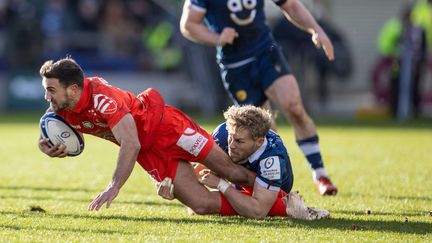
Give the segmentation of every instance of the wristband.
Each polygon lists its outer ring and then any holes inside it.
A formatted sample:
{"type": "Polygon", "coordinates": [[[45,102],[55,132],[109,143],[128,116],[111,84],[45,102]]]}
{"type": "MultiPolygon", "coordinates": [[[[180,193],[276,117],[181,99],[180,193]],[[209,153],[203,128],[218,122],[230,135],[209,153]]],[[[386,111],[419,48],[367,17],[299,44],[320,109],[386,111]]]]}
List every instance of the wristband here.
{"type": "Polygon", "coordinates": [[[226,191],[230,186],[230,184],[226,181],[222,179],[220,179],[218,185],[217,184],[217,188],[223,195],[226,191]]]}

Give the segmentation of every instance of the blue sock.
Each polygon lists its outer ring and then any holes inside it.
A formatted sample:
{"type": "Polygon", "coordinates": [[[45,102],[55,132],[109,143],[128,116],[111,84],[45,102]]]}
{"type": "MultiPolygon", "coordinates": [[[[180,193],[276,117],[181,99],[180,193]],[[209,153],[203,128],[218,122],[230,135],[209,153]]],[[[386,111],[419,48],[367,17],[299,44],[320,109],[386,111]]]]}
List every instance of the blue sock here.
{"type": "Polygon", "coordinates": [[[307,159],[311,168],[311,169],[315,170],[324,167],[321,155],[319,144],[319,137],[316,135],[311,137],[300,140],[297,140],[297,143],[304,155],[307,159]]]}

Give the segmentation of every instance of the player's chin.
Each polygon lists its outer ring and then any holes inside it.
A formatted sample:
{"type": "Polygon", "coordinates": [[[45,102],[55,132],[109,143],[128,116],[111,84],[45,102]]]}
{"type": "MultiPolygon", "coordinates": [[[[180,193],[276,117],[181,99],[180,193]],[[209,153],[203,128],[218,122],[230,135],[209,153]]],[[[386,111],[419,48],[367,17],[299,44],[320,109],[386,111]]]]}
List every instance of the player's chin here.
{"type": "Polygon", "coordinates": [[[57,112],[59,109],[58,105],[51,103],[50,104],[50,109],[53,111],[57,112]]]}
{"type": "Polygon", "coordinates": [[[240,161],[239,157],[234,154],[230,154],[230,156],[232,160],[234,163],[238,163],[240,161]]]}
{"type": "Polygon", "coordinates": [[[58,106],[60,105],[54,104],[51,103],[50,107],[52,111],[57,112],[59,112],[65,108],[58,106]]]}

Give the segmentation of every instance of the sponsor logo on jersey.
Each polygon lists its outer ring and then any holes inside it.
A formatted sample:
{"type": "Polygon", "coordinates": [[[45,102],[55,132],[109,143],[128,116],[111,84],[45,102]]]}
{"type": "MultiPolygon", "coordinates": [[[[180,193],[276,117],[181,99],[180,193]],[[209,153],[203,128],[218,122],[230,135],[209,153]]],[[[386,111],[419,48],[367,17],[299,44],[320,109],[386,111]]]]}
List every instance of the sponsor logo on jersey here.
{"type": "Polygon", "coordinates": [[[227,3],[227,7],[231,12],[230,16],[231,20],[237,24],[242,26],[251,24],[254,20],[256,16],[256,12],[257,12],[255,8],[257,4],[257,0],[228,0],[227,3]],[[243,12],[245,11],[249,11],[249,16],[245,17],[239,17],[238,18],[237,13],[243,12]]]}
{"type": "Polygon", "coordinates": [[[281,178],[280,160],[278,156],[272,156],[264,159],[260,160],[260,171],[262,176],[270,180],[277,180],[281,178]]]}
{"type": "Polygon", "coordinates": [[[117,111],[117,105],[116,101],[109,97],[103,94],[96,94],[93,96],[94,108],[99,111],[103,114],[112,114],[117,111]]]}
{"type": "Polygon", "coordinates": [[[176,145],[180,147],[191,154],[195,156],[198,156],[201,151],[204,147],[208,140],[207,138],[198,132],[191,128],[187,128],[177,142],[176,145]]]}
{"type": "Polygon", "coordinates": [[[94,126],[91,122],[87,121],[83,121],[82,123],[83,127],[87,128],[88,129],[92,129],[94,126]]]}

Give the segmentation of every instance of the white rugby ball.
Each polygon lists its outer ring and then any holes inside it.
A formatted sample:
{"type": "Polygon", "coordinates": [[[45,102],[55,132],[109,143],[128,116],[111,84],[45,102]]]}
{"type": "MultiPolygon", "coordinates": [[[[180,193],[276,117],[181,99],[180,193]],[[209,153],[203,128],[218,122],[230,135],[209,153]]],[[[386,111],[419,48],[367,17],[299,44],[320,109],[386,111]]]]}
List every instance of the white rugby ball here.
{"type": "Polygon", "coordinates": [[[83,138],[79,132],[78,132],[66,122],[63,118],[52,112],[49,112],[42,116],[40,120],[40,126],[42,137],[49,139],[49,145],[54,146],[59,143],[63,143],[66,147],[66,151],[68,152],[68,156],[76,156],[80,154],[84,149],[84,142],[83,138]]]}

